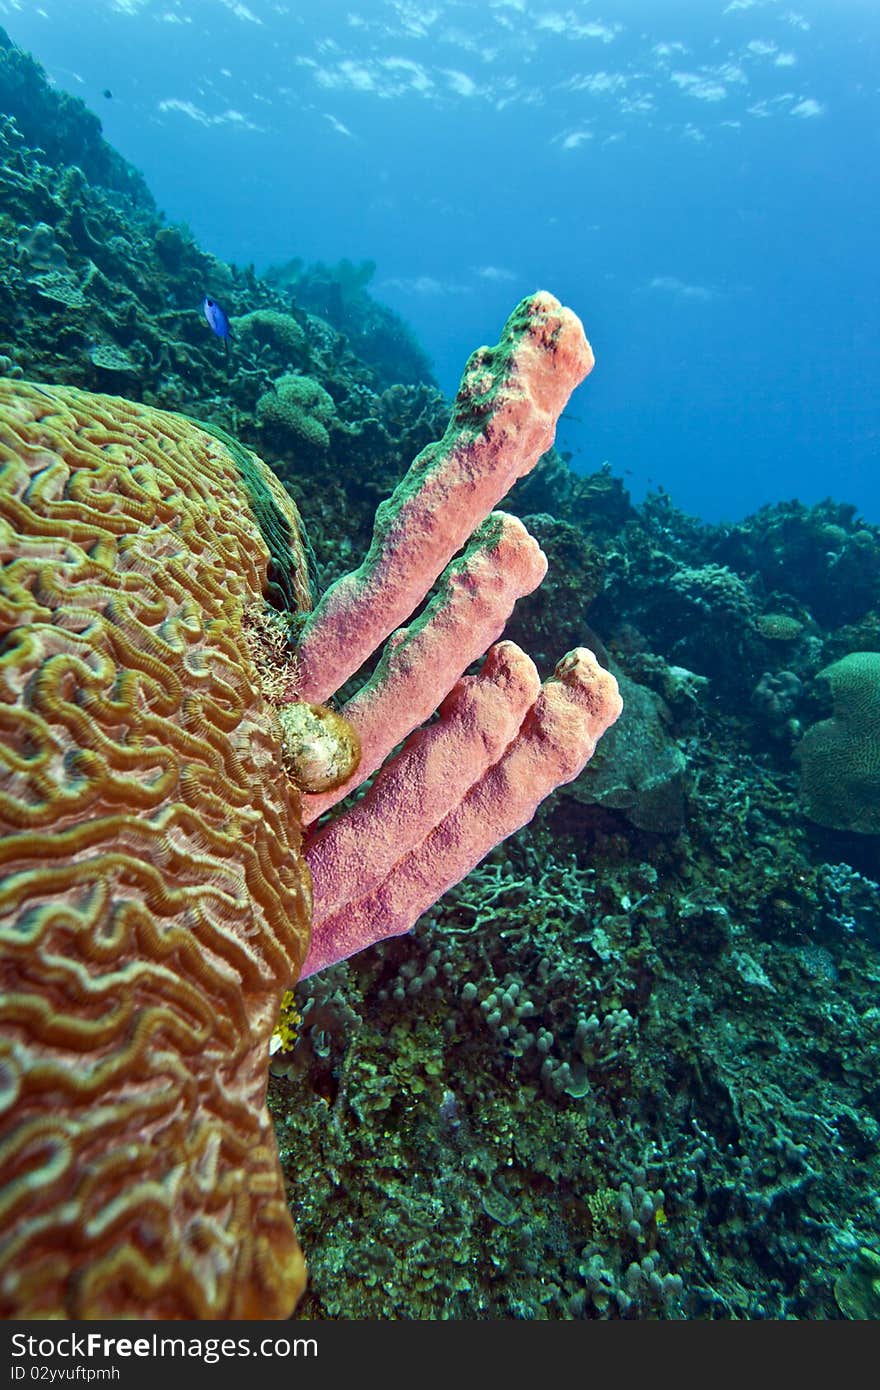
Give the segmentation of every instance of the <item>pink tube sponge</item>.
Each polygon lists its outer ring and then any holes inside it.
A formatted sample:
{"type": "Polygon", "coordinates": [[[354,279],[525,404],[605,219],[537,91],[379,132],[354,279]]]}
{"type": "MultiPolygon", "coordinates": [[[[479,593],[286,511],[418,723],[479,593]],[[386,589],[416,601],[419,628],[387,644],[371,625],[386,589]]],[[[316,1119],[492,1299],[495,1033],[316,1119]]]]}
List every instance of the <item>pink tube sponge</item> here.
{"type": "Polygon", "coordinates": [[[362,755],[356,773],[333,789],[303,795],[306,854],[314,889],[313,936],[303,975],[314,973],[386,937],[407,931],[426,908],[474,867],[497,843],[530,820],[543,797],[578,774],[621,706],[615,681],[584,648],[568,654],[543,687],[531,659],[510,642],[498,642],[516,599],[534,590],[546,573],[546,557],[518,519],[492,510],[516,480],[528,472],[553,442],[556,422],[571,393],[593,366],[593,356],[577,317],[543,291],[520,303],[506,325],[497,347],[479,349],[468,362],[446,434],[420,454],[392,496],[378,508],[372,544],[362,566],[336,583],[305,622],[288,700],[324,702],[388,639],[374,673],[340,711],[358,738],[362,755]],[[320,817],[380,769],[362,799],[320,826],[320,817]],[[436,584],[436,593],[407,628],[405,623],[436,584]],[[463,674],[489,650],[478,675],[463,674]]]}
{"type": "Polygon", "coordinates": [[[492,648],[480,675],[458,682],[441,708],[438,720],[426,728],[381,772],[365,798],[345,816],[317,835],[306,848],[313,879],[315,905],[311,946],[302,973],[303,978],[388,936],[407,932],[426,909],[478,864],[495,845],[531,820],[540,802],[556,787],[576,777],[592,755],[599,737],[618,717],[622,707],[616,681],[585,648],[576,649],[561,660],[554,675],[538,690],[534,664],[515,644],[507,642],[492,648]],[[364,866],[363,843],[370,842],[369,867],[364,866]]]}
{"type": "Polygon", "coordinates": [[[439,699],[501,634],[517,600],[536,589],[546,574],[547,561],[539,546],[519,519],[496,511],[478,528],[461,557],[446,568],[436,595],[415,622],[395,633],[373,675],[355,696],[343,706],[342,714],[357,729],[362,754],[355,775],[331,792],[303,797],[303,822],[306,826],[368,777],[402,739],[434,713],[439,699]]]}
{"type": "Polygon", "coordinates": [[[444,438],[422,451],[390,498],[378,507],[371,547],[362,565],[332,585],[305,624],[298,652],[297,697],[322,702],[344,683],[396,627],[413,613],[447,563],[518,479],[526,474],[553,443],[557,421],[573,389],[591,370],[595,360],[579,319],[545,291],[523,300],[508,320],[497,347],[476,350],[466,367],[444,438]]]}

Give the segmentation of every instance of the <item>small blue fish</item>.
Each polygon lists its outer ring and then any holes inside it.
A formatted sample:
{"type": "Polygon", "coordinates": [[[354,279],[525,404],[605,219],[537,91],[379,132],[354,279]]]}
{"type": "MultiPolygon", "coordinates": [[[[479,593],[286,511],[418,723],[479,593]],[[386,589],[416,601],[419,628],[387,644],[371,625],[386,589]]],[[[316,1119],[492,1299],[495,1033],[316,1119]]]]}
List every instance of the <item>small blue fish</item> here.
{"type": "Polygon", "coordinates": [[[224,309],[212,297],[206,296],[203,302],[203,314],[209,326],[216,335],[223,340],[225,350],[228,355],[229,342],[232,332],[230,321],[224,309]]]}

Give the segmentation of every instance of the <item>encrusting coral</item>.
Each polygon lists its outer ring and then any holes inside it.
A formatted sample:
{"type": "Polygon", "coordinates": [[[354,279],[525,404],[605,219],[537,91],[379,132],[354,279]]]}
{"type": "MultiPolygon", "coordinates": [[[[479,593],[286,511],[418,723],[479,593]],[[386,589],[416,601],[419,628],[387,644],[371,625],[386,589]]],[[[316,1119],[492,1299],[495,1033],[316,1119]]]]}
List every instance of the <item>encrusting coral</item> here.
{"type": "Polygon", "coordinates": [[[459,597],[449,576],[412,630],[391,630],[412,612],[469,532],[551,443],[557,415],[593,361],[578,320],[544,293],[520,304],[498,345],[471,358],[446,437],[422,455],[378,518],[373,548],[358,573],[340,581],[310,617],[295,655],[279,639],[311,605],[306,549],[297,511],[267,467],[220,431],[122,400],[12,382],[0,383],[0,542],[4,563],[0,660],[0,1172],[0,1312],[7,1316],[286,1317],[295,1306],[306,1276],[287,1206],[265,1102],[269,1045],[283,993],[304,967],[315,970],[408,925],[501,839],[530,818],[543,795],[578,773],[621,707],[614,679],[582,648],[568,654],[542,688],[531,661],[510,642],[492,647],[479,677],[461,675],[500,633],[516,596],[541,580],[543,559],[523,526],[497,513],[465,558],[459,597]],[[391,633],[366,703],[374,729],[404,709],[389,746],[410,735],[363,800],[302,842],[300,827],[336,782],[344,793],[360,755],[359,707],[328,714],[321,703],[391,633]],[[463,641],[473,612],[483,613],[475,651],[463,641]],[[439,720],[410,734],[443,700],[439,720]],[[531,577],[506,584],[504,569],[531,577]]]}

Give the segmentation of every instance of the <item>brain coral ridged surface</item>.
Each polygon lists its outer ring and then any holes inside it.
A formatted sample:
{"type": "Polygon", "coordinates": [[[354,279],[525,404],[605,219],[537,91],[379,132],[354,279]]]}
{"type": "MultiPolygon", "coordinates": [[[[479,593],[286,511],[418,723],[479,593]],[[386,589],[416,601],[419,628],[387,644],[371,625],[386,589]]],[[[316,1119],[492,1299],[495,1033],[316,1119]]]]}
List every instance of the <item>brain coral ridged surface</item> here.
{"type": "Polygon", "coordinates": [[[830,686],[834,706],[832,717],[816,723],[807,730],[797,752],[801,767],[801,795],[805,810],[812,820],[829,828],[866,834],[880,834],[880,652],[858,651],[845,656],[818,673],[830,686]]]}
{"type": "Polygon", "coordinates": [[[0,970],[0,1316],[276,1317],[289,1315],[304,1282],[304,1267],[287,1208],[266,1099],[268,1045],[282,991],[299,969],[309,936],[310,890],[300,853],[296,794],[281,774],[278,723],[264,697],[246,633],[248,613],[263,612],[268,573],[286,540],[293,605],[308,603],[297,513],[275,479],[251,454],[230,449],[190,421],[115,398],[0,382],[0,970]]]}

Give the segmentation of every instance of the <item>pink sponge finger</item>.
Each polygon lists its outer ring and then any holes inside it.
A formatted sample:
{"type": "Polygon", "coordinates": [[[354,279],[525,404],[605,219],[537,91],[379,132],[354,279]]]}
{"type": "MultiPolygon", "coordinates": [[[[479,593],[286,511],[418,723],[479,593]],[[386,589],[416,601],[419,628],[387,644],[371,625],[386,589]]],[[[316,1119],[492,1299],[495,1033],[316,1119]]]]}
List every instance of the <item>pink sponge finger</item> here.
{"type": "Polygon", "coordinates": [[[401,751],[381,772],[362,799],[315,835],[305,846],[316,900],[312,946],[303,972],[309,975],[331,962],[322,959],[319,920],[334,916],[352,899],[359,899],[379,889],[401,858],[421,843],[435,826],[457,806],[468,790],[504,752],[540,691],[539,677],[532,660],[513,643],[504,642],[492,647],[479,674],[459,680],[441,706],[438,720],[415,733],[401,751]],[[368,858],[364,853],[364,844],[371,846],[368,858]]]}
{"type": "MultiPolygon", "coordinates": [[[[556,787],[575,778],[592,755],[600,735],[618,718],[622,705],[614,676],[601,668],[591,652],[579,647],[562,659],[553,677],[545,683],[517,733],[501,755],[466,792],[458,805],[442,818],[418,845],[399,856],[381,886],[359,893],[355,884],[353,900],[340,906],[336,893],[327,894],[333,910],[325,913],[322,895],[334,871],[331,862],[316,862],[314,880],[315,905],[312,942],[303,974],[344,958],[386,937],[401,934],[410,929],[421,914],[483,859],[490,849],[531,819],[539,803],[556,787]]],[[[380,841],[386,833],[379,815],[370,827],[380,841]]]]}
{"type": "Polygon", "coordinates": [[[557,420],[571,393],[593,367],[593,356],[579,319],[543,290],[522,302],[508,320],[497,347],[479,349],[468,361],[446,435],[421,453],[390,498],[378,507],[371,547],[362,565],[332,585],[304,625],[298,650],[298,698],[312,702],[325,701],[418,606],[441,571],[482,520],[552,444],[557,420]]]}
{"type": "Polygon", "coordinates": [[[303,824],[308,825],[367,779],[404,737],[429,717],[465,670],[500,636],[517,599],[534,590],[546,574],[547,560],[538,545],[518,518],[496,511],[478,528],[462,557],[447,568],[437,594],[415,623],[393,635],[373,676],[340,711],[357,731],[362,754],[355,774],[334,790],[307,795],[303,799],[303,824]]]}

